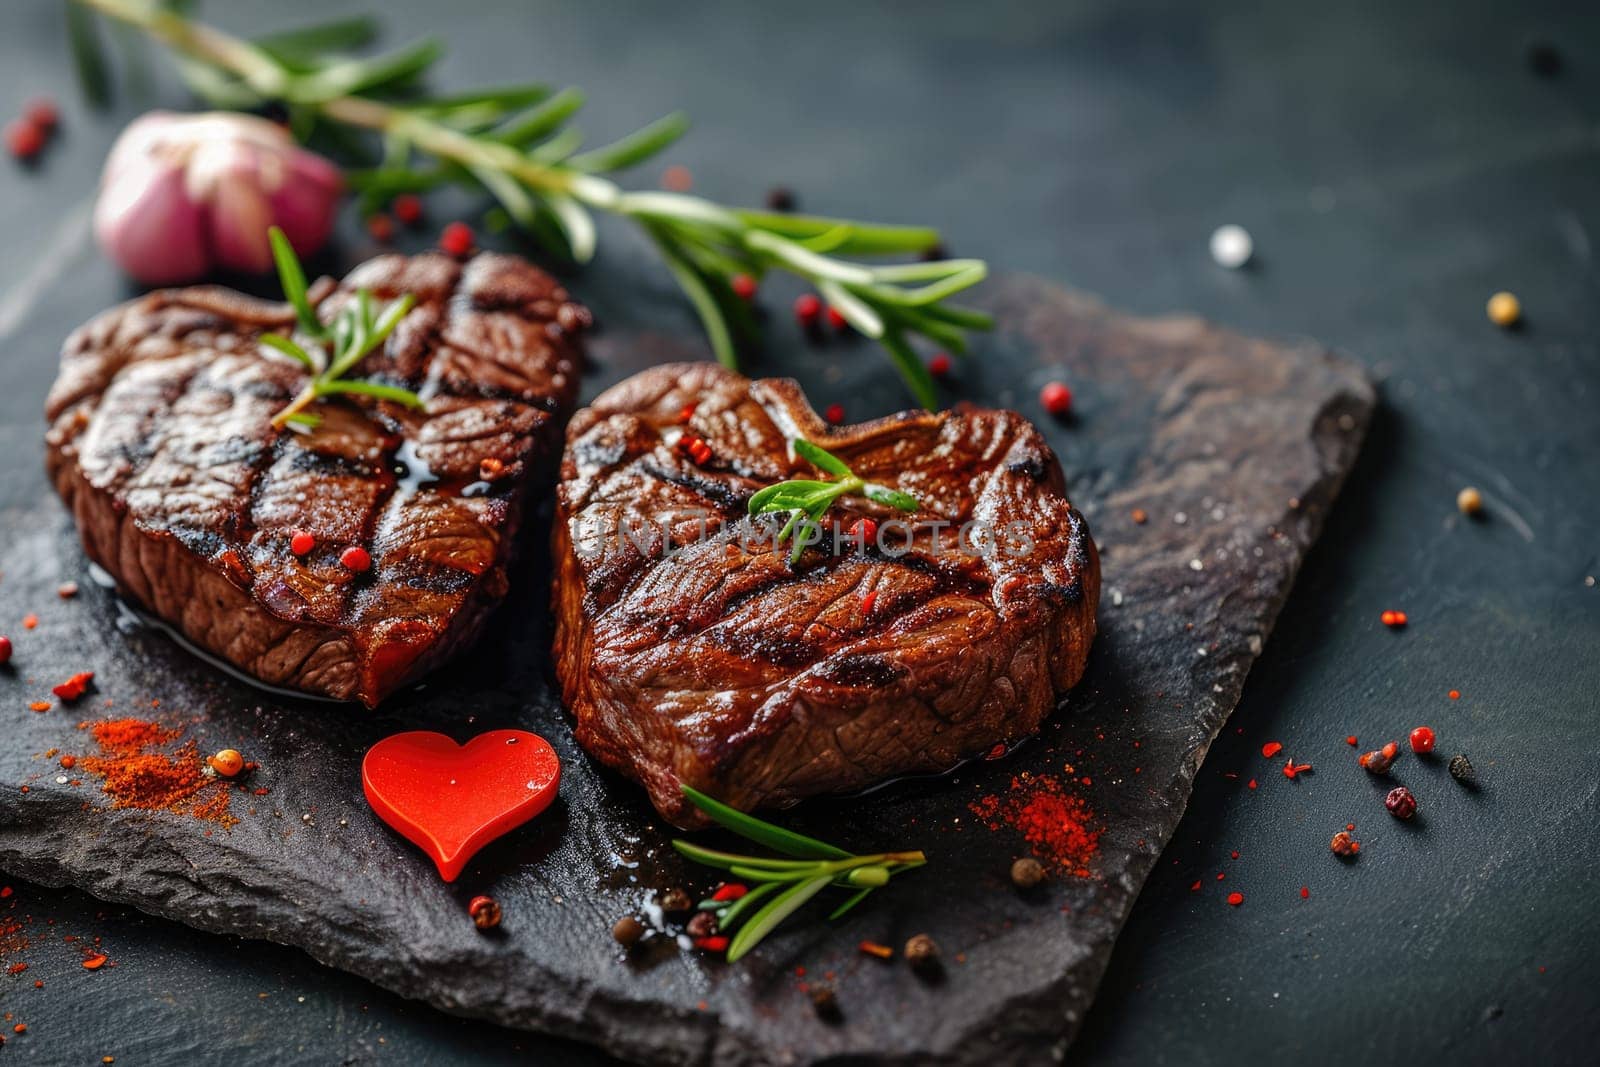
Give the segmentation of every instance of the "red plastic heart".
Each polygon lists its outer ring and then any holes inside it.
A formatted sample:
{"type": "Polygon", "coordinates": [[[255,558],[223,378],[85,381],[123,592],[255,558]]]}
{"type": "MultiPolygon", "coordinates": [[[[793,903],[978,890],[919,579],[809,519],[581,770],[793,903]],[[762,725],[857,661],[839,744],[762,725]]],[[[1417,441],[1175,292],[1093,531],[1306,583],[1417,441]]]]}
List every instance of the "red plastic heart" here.
{"type": "Polygon", "coordinates": [[[445,882],[453,882],[473,855],[490,842],[531,819],[550,805],[558,791],[560,761],[551,746],[538,735],[520,729],[485,732],[461,746],[444,734],[428,731],[405,732],[387,737],[371,747],[363,760],[362,775],[365,797],[378,816],[432,858],[445,882]]]}

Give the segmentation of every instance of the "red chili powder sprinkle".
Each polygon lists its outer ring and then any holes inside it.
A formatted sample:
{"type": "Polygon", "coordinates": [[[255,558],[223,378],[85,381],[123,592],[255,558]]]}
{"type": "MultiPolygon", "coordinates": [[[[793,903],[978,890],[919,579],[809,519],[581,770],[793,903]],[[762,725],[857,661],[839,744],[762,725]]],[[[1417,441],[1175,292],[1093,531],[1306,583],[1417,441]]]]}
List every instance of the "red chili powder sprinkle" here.
{"type": "Polygon", "coordinates": [[[1356,735],[1351,735],[1346,738],[1347,744],[1353,747],[1358,744],[1358,739],[1356,735]]]}
{"type": "Polygon", "coordinates": [[[1248,781],[1247,786],[1249,789],[1253,790],[1257,789],[1258,785],[1257,780],[1253,778],[1248,781]]]}
{"type": "Polygon", "coordinates": [[[890,946],[870,941],[861,941],[857,947],[862,953],[886,960],[893,958],[894,951],[890,946]]]}
{"type": "Polygon", "coordinates": [[[1202,888],[1203,880],[1196,880],[1190,887],[1190,892],[1197,892],[1202,888]]]}
{"type": "Polygon", "coordinates": [[[39,622],[38,616],[32,612],[23,617],[23,625],[25,629],[32,630],[38,626],[39,622]]]}
{"type": "Polygon", "coordinates": [[[1237,860],[1240,854],[1236,849],[1231,852],[1231,858],[1237,860]]]}
{"type": "Polygon", "coordinates": [[[1448,693],[1449,698],[1453,700],[1459,700],[1461,695],[1459,690],[1452,689],[1448,693]]]}
{"type": "Polygon", "coordinates": [[[1355,830],[1355,823],[1347,823],[1346,830],[1352,832],[1355,830]]]}
{"type": "Polygon", "coordinates": [[[102,754],[82,757],[81,764],[86,771],[104,779],[103,792],[113,798],[112,807],[184,813],[229,828],[239,821],[228,813],[229,791],[226,784],[207,777],[196,741],[189,741],[170,754],[152,750],[169,745],[181,737],[182,729],[167,729],[154,722],[130,719],[96,721],[90,728],[102,754]]]}
{"type": "Polygon", "coordinates": [[[109,959],[103,954],[96,954],[82,960],[82,966],[88,970],[96,970],[103,966],[109,959]]]}
{"type": "Polygon", "coordinates": [[[1271,758],[1280,752],[1284,747],[1281,743],[1274,741],[1270,741],[1262,746],[1261,752],[1264,757],[1271,758]]]}
{"type": "Polygon", "coordinates": [[[29,965],[25,962],[21,962],[11,965],[8,969],[8,974],[15,975],[23,973],[28,970],[29,965]]]}
{"type": "Polygon", "coordinates": [[[1225,901],[1230,905],[1236,907],[1244,903],[1244,895],[1240,892],[1236,891],[1229,894],[1225,901]]]}
{"type": "Polygon", "coordinates": [[[1003,796],[992,794],[981,797],[969,807],[991,831],[1007,826],[1020,832],[1036,857],[1055,871],[1080,877],[1088,877],[1098,852],[1098,843],[1102,828],[1097,825],[1094,813],[1083,799],[1069,794],[1060,780],[1052,776],[1025,774],[1012,778],[1008,793],[1003,796]]]}
{"type": "Polygon", "coordinates": [[[33,701],[29,706],[32,711],[41,713],[50,710],[51,704],[47,701],[33,701]]]}
{"type": "Polygon", "coordinates": [[[860,610],[862,615],[871,615],[877,596],[877,590],[870,590],[860,598],[860,610]]]}
{"type": "Polygon", "coordinates": [[[1300,895],[1302,899],[1309,899],[1310,893],[1309,887],[1303,885],[1300,890],[1300,895]]]}

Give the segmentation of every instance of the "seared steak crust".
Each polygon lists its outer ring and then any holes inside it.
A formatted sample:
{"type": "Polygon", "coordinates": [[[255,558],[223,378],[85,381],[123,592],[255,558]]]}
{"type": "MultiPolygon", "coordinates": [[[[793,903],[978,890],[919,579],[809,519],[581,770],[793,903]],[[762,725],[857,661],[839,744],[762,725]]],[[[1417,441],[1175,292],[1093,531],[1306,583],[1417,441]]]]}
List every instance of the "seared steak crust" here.
{"type": "Polygon", "coordinates": [[[353,374],[411,388],[426,400],[422,411],[362,397],[343,397],[313,406],[323,423],[312,433],[275,430],[269,421],[305,383],[305,369],[259,344],[260,333],[293,329],[292,309],[212,286],[154,292],[96,317],[69,337],[47,406],[47,471],[77,523],[88,556],[112,574],[123,593],[204,648],[267,683],[372,705],[469,643],[506,587],[505,566],[521,515],[528,470],[551,458],[559,428],[575,399],[581,353],[574,333],[588,317],[550,277],[516,257],[484,254],[464,263],[431,254],[374,258],[337,285],[325,278],[311,292],[325,320],[360,287],[385,300],[412,292],[418,301],[383,347],[369,355],[353,374]],[[369,550],[372,569],[358,574],[338,562],[349,545],[369,550]],[[311,533],[317,546],[302,558],[290,552],[297,531],[311,533]]]}
{"type": "MultiPolygon", "coordinates": [[[[660,813],[682,827],[701,821],[678,791],[684,782],[742,809],[787,805],[809,795],[858,789],[897,775],[942,771],[997,744],[1031,734],[1082,673],[1093,637],[1099,588],[1098,558],[1082,517],[1067,501],[1060,465],[1037,430],[1015,412],[964,408],[940,413],[910,412],[853,427],[831,428],[816,415],[792,380],[749,380],[710,363],[654,367],[605,392],[569,425],[553,534],[555,561],[555,664],[580,743],[598,759],[642,782],[660,813]],[[889,483],[921,500],[910,551],[899,554],[906,537],[884,533],[885,549],[813,547],[791,568],[788,544],[774,548],[770,524],[746,516],[747,501],[759,488],[790,477],[820,477],[787,446],[797,436],[824,446],[869,481],[889,483]],[[1008,534],[987,556],[959,546],[955,530],[965,523],[1008,534]],[[682,432],[705,439],[713,457],[699,465],[674,445],[682,432]]],[[[860,515],[886,523],[896,514],[849,497],[828,517],[846,528],[860,515]]]]}

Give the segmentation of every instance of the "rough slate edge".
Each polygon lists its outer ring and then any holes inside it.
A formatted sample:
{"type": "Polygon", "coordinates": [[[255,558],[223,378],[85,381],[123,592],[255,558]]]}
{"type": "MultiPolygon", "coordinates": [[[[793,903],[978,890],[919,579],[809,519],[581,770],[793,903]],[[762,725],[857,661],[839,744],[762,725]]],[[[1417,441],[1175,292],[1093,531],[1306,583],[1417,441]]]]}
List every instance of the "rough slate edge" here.
{"type": "MultiPolygon", "coordinates": [[[[476,941],[450,941],[450,930],[376,930],[389,941],[373,944],[361,929],[360,911],[333,896],[280,851],[273,865],[247,851],[249,834],[204,840],[178,823],[152,824],[131,812],[46,829],[44,796],[19,805],[16,791],[0,788],[0,865],[39,882],[81,884],[96,894],[204,928],[296,943],[318,958],[449,1010],[574,1036],[642,1060],[792,1061],[875,1051],[881,1060],[969,1062],[1037,1057],[1074,1033],[1135,893],[1182,813],[1195,770],[1242,688],[1243,678],[1355,452],[1373,398],[1356,368],[1307,344],[1288,350],[1186,320],[1128,321],[1045,283],[1015,279],[993,286],[1003,320],[1015,329],[990,346],[1004,380],[985,388],[983,366],[963,369],[972,394],[1003,403],[1014,386],[1026,411],[1036,387],[1063,366],[1079,392],[1080,425],[1070,433],[1048,427],[1068,466],[1074,498],[1087,512],[1106,554],[1102,633],[1088,680],[1066,703],[1095,711],[1057,715],[1040,742],[1002,763],[974,768],[950,782],[911,784],[866,804],[808,805],[795,822],[847,842],[870,841],[914,811],[960,890],[911,880],[880,908],[900,908],[937,933],[961,924],[947,909],[989,912],[969,930],[970,965],[952,969],[945,989],[925,989],[895,967],[856,976],[885,997],[916,999],[907,1028],[897,1030],[851,1000],[844,1027],[821,1028],[798,997],[774,995],[789,961],[814,958],[829,930],[793,935],[776,969],[758,954],[731,973],[709,968],[698,986],[714,1004],[706,1013],[679,998],[672,1008],[650,1003],[652,974],[625,975],[620,996],[602,980],[562,1001],[541,1001],[538,988],[560,980],[507,953],[480,960],[476,941]],[[927,821],[930,808],[948,815],[964,810],[963,780],[994,786],[1022,768],[1059,770],[1058,754],[1093,745],[1098,732],[1117,742],[1142,735],[1146,793],[1115,777],[1089,793],[1108,826],[1101,857],[1106,880],[1052,886],[1071,911],[1059,942],[1040,945],[1037,912],[998,885],[981,884],[1012,846],[969,835],[962,852],[987,852],[978,867],[927,821]],[[1283,525],[1280,549],[1231,578],[1225,561],[1210,558],[1225,544],[1202,514],[1208,492],[1173,478],[1199,459],[1184,434],[1226,444],[1240,429],[1219,435],[1203,421],[1216,384],[1249,365],[1281,386],[1276,407],[1251,409],[1265,423],[1257,451],[1280,483],[1242,481],[1254,509],[1244,548],[1268,521],[1283,525]],[[1192,577],[1226,591],[1214,604],[1190,604],[1180,562],[1199,541],[1207,570],[1192,577]],[[104,835],[130,847],[168,882],[142,884],[128,855],[96,855],[87,838],[104,835]],[[1204,693],[1202,705],[1178,713],[1128,693],[1129,679],[1145,692],[1204,693]],[[1127,542],[1147,547],[1159,540],[1168,554],[1147,570],[1122,562],[1127,542]],[[962,1012],[975,992],[1007,991],[976,1020],[962,1012]],[[1231,654],[1199,657],[1195,635],[1210,636],[1231,654]],[[1125,431],[1143,418],[1163,428],[1154,442],[1125,431]],[[1234,595],[1249,601],[1245,619],[1218,615],[1234,595]],[[1135,505],[1151,513],[1150,525],[1134,529],[1126,514],[1135,505]],[[1315,462],[1284,471],[1296,446],[1315,462]],[[1115,488],[1130,466],[1139,479],[1137,491],[1115,488]],[[240,863],[217,863],[218,846],[229,844],[240,863]],[[1126,699],[1125,720],[1100,713],[1126,699]],[[1192,518],[1180,527],[1170,517],[1185,508],[1192,518]],[[1138,611],[1160,602],[1160,612],[1145,620],[1138,611]],[[268,897],[240,890],[254,882],[268,897]],[[921,918],[938,905],[942,920],[921,918]]],[[[588,800],[619,807],[604,791],[627,788],[578,770],[580,794],[513,859],[539,872],[530,852],[561,874],[559,851],[598,832],[571,819],[588,800]]],[[[70,546],[50,531],[15,546],[2,596],[21,584],[36,599],[77,566],[70,546]]],[[[302,737],[306,747],[346,747],[375,725],[320,719],[294,729],[300,710],[267,715],[264,733],[302,737]]],[[[184,678],[169,686],[199,705],[214,684],[184,678]]],[[[642,359],[618,350],[606,356],[619,374],[642,359]]],[[[857,932],[850,926],[831,937],[843,943],[843,971],[857,932]]],[[[373,841],[389,867],[396,844],[379,833],[373,841]]],[[[1210,462],[1238,482],[1236,464],[1226,455],[1210,462]]],[[[12,515],[6,527],[39,530],[12,515]]],[[[366,814],[351,806],[352,829],[366,814]]]]}

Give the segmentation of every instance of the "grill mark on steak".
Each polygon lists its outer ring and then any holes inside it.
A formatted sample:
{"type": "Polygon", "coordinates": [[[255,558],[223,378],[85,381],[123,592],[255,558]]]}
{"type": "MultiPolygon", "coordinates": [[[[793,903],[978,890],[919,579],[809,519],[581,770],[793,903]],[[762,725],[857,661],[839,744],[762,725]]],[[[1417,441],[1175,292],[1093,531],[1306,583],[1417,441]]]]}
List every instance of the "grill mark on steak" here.
{"type": "Polygon", "coordinates": [[[340,398],[317,406],[323,423],[311,434],[276,431],[269,420],[305,382],[304,368],[262,350],[261,332],[293,329],[293,309],[212,287],[155,292],[97,317],[69,337],[48,403],[47,467],[80,528],[87,553],[115,577],[125,594],[200,646],[270,684],[373,704],[469,642],[500,595],[529,476],[548,463],[561,419],[575,398],[581,352],[557,320],[584,321],[559,284],[522,260],[485,253],[464,264],[434,253],[412,258],[385,256],[358,267],[342,284],[321,278],[310,293],[325,320],[361,286],[383,300],[414,292],[419,303],[354,374],[422,390],[423,411],[365,398],[340,398]],[[507,396],[484,400],[471,381],[435,374],[451,331],[482,338],[507,396]],[[360,576],[339,565],[338,555],[349,544],[368,548],[374,567],[360,576]],[[288,551],[289,538],[299,529],[312,533],[318,546],[302,560],[288,551]],[[502,466],[493,486],[479,481],[484,458],[502,466]]]}
{"type": "MultiPolygon", "coordinates": [[[[750,381],[711,363],[653,368],[604,393],[569,425],[553,536],[556,670],[581,743],[593,756],[642,782],[660,813],[681,826],[704,822],[681,798],[679,783],[688,783],[742,809],[787,804],[816,793],[853,791],[892,776],[937,771],[1032,732],[1081,675],[1094,634],[1099,565],[1085,523],[1066,498],[1060,466],[1035,428],[1015,413],[968,408],[942,413],[909,412],[855,427],[829,428],[788,380],[750,381]],[[751,492],[778,479],[819,475],[787,450],[790,437],[805,437],[837,453],[865,479],[892,482],[924,503],[909,553],[808,548],[797,565],[745,513],[751,492]],[[1024,559],[972,557],[957,547],[957,527],[971,519],[996,528],[1018,522],[1036,549],[1024,559]],[[683,431],[704,437],[714,456],[704,467],[691,465],[673,447],[683,431]],[[709,510],[705,534],[675,516],[693,506],[709,510]],[[635,544],[619,533],[632,520],[658,532],[635,544]],[[950,523],[937,546],[926,523],[950,523]],[[685,405],[696,407],[688,428],[678,420],[685,405]],[[664,533],[648,520],[668,519],[664,533]]],[[[894,518],[896,514],[866,500],[848,499],[831,514],[846,529],[855,517],[894,518]]]]}

